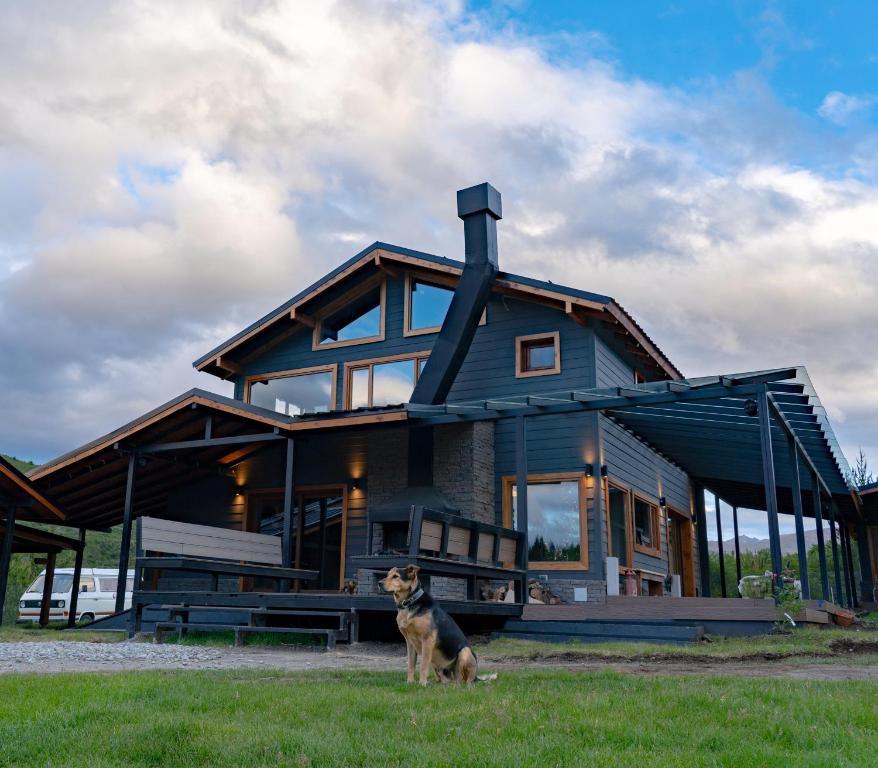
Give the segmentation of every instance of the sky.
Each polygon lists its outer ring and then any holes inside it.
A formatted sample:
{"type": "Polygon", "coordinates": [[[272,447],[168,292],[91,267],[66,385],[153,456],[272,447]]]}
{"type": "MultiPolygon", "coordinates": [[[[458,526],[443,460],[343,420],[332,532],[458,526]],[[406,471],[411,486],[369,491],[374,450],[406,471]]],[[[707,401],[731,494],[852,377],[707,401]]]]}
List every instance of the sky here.
{"type": "Polygon", "coordinates": [[[0,451],[40,462],[92,439],[194,386],[230,394],[229,385],[192,369],[190,362],[376,239],[460,259],[463,245],[454,192],[487,179],[504,194],[499,251],[502,268],[613,296],[632,314],[684,374],[694,376],[805,364],[850,460],[861,446],[878,467],[878,280],[878,45],[874,42],[878,5],[870,2],[459,2],[87,2],[23,3],[5,7],[0,28],[0,451]]]}

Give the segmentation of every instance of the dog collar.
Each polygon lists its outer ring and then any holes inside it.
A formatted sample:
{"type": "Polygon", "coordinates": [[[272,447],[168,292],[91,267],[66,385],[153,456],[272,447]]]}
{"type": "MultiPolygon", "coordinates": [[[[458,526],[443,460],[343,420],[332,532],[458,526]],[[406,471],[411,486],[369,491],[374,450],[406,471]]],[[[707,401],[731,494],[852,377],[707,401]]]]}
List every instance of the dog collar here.
{"type": "Polygon", "coordinates": [[[411,595],[400,603],[399,602],[399,607],[405,609],[410,607],[423,597],[424,593],[423,588],[419,586],[417,590],[411,595]]]}

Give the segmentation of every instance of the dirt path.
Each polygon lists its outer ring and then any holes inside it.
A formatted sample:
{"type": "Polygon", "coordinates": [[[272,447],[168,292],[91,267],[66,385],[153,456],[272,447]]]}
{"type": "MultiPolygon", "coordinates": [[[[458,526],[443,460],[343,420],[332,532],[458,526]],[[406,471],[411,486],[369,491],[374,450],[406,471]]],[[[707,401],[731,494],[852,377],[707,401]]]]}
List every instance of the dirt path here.
{"type": "MultiPolygon", "coordinates": [[[[167,669],[195,670],[257,669],[291,671],[326,670],[404,671],[404,649],[397,645],[365,643],[352,648],[340,647],[332,652],[286,647],[254,647],[232,648],[178,645],[156,645],[144,642],[101,643],[55,641],[0,643],[0,673],[48,673],[93,671],[104,672],[167,669]]],[[[773,677],[794,679],[847,680],[878,680],[878,664],[831,662],[825,659],[750,660],[660,659],[608,660],[563,657],[530,660],[484,661],[483,669],[499,671],[521,669],[566,669],[578,671],[615,671],[645,675],[725,675],[739,677],[773,677]]]]}

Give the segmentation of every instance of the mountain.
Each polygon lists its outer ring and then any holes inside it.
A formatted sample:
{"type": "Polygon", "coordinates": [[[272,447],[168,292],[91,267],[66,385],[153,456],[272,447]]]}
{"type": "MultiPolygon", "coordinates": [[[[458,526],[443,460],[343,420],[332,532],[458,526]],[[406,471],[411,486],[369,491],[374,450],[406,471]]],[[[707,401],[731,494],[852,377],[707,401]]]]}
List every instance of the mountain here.
{"type": "MultiPolygon", "coordinates": [[[[770,549],[768,538],[760,539],[743,535],[739,539],[740,552],[756,552],[770,549]]],[[[780,536],[781,549],[782,555],[797,553],[796,533],[787,533],[780,536]]],[[[812,546],[817,544],[817,530],[807,530],[805,534],[806,551],[812,546]]],[[[723,541],[724,554],[734,553],[734,538],[723,541]]],[[[718,552],[718,545],[716,541],[708,541],[709,552],[714,553],[718,552]]],[[[824,540],[827,545],[830,541],[830,533],[828,527],[824,531],[824,540]]]]}
{"type": "Polygon", "coordinates": [[[25,473],[36,467],[38,465],[28,461],[19,459],[15,457],[2,454],[0,455],[5,459],[22,472],[25,473]]]}

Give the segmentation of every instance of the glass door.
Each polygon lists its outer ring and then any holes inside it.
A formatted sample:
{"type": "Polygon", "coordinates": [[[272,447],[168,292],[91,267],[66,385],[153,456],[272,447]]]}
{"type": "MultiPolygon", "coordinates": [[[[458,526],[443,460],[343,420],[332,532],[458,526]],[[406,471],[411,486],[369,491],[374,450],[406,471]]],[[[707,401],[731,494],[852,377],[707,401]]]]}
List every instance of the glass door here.
{"type": "Polygon", "coordinates": [[[630,555],[631,551],[630,543],[631,539],[629,504],[630,495],[627,491],[608,483],[607,503],[608,515],[608,549],[609,555],[618,558],[620,567],[630,567],[631,563],[630,555]]]}

